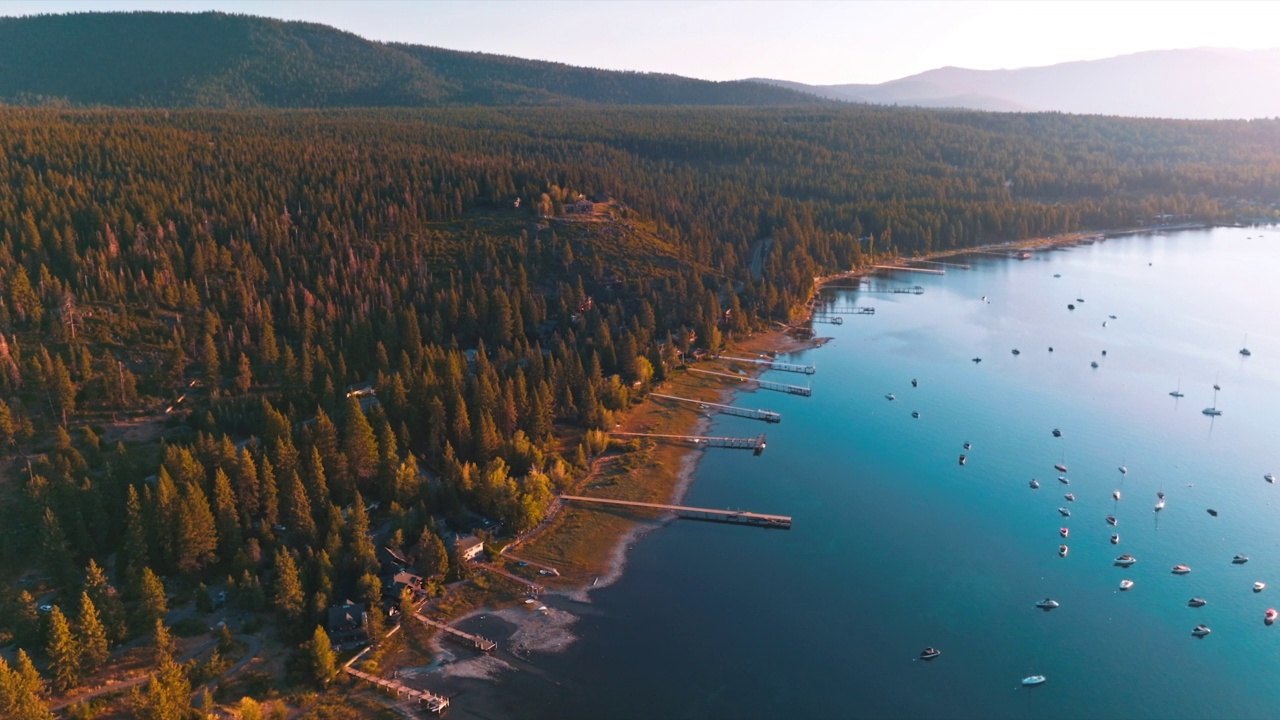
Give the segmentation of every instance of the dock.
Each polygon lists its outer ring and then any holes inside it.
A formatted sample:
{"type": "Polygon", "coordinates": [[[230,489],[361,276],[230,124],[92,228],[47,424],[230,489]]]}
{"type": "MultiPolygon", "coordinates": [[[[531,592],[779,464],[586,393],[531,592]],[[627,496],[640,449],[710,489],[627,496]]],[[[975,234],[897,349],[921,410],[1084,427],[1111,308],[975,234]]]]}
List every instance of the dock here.
{"type": "Polygon", "coordinates": [[[424,690],[413,688],[406,685],[398,680],[383,678],[351,667],[370,650],[366,647],[345,663],[342,668],[345,673],[360,680],[370,683],[390,693],[394,693],[397,698],[406,697],[424,706],[431,712],[438,715],[443,713],[450,705],[450,698],[424,690]]]}
{"type": "Polygon", "coordinates": [[[842,325],[844,321],[842,315],[823,316],[825,315],[816,315],[811,319],[815,323],[829,324],[838,325],[842,325]]]}
{"type": "Polygon", "coordinates": [[[855,307],[825,308],[821,308],[816,311],[826,314],[844,314],[867,315],[873,315],[877,312],[874,306],[856,306],[855,307]]]}
{"type": "Polygon", "coordinates": [[[731,449],[741,449],[752,450],[756,456],[762,454],[766,446],[766,437],[763,433],[753,438],[749,437],[715,437],[666,434],[611,432],[609,436],[620,437],[636,437],[690,442],[699,445],[731,449]]]}
{"type": "Polygon", "coordinates": [[[789,363],[773,360],[742,358],[719,355],[716,359],[737,362],[742,362],[763,365],[767,366],[769,369],[774,370],[812,375],[816,373],[816,367],[812,365],[805,365],[789,363]]]}
{"type": "Polygon", "coordinates": [[[675,396],[656,393],[650,393],[651,397],[696,404],[702,409],[713,408],[726,414],[760,420],[770,423],[780,423],[782,418],[781,414],[773,411],[758,409],[751,409],[675,396]]]}
{"type": "Polygon", "coordinates": [[[489,563],[475,561],[471,564],[481,569],[514,581],[524,586],[527,593],[531,595],[538,596],[545,592],[545,588],[541,585],[530,580],[519,576],[497,567],[489,563]]]}
{"type": "Polygon", "coordinates": [[[952,268],[969,270],[972,267],[968,264],[960,263],[951,263],[928,260],[913,260],[912,262],[921,264],[934,265],[946,268],[952,268]]]}
{"type": "Polygon", "coordinates": [[[689,368],[689,372],[693,372],[732,379],[741,382],[753,382],[763,389],[808,397],[813,393],[809,387],[799,386],[752,378],[750,377],[693,368],[689,368]]]}
{"type": "Polygon", "coordinates": [[[882,270],[901,271],[923,273],[938,275],[946,275],[945,269],[927,268],[913,267],[906,265],[872,265],[871,267],[875,269],[882,270]]]}
{"type": "Polygon", "coordinates": [[[923,286],[895,286],[869,285],[860,289],[861,292],[874,293],[908,294],[921,295],[925,292],[923,286]]]}
{"type": "Polygon", "coordinates": [[[720,510],[685,506],[596,498],[578,496],[562,495],[561,500],[616,506],[652,509],[674,512],[680,518],[780,529],[791,529],[793,519],[789,516],[764,514],[744,511],[720,510]]]}
{"type": "Polygon", "coordinates": [[[447,633],[452,637],[481,651],[487,653],[493,651],[497,647],[495,642],[479,636],[467,633],[427,617],[419,613],[415,613],[414,617],[423,623],[447,633]]]}

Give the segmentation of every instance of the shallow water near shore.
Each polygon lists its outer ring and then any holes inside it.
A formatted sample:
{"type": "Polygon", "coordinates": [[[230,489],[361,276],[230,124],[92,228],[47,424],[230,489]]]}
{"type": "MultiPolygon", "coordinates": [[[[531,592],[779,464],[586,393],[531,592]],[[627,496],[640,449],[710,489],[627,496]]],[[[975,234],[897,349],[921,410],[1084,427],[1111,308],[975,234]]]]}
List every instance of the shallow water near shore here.
{"type": "MultiPolygon", "coordinates": [[[[1280,486],[1264,482],[1264,473],[1280,473],[1280,336],[1274,314],[1280,307],[1280,229],[1223,228],[1161,235],[1138,235],[1037,253],[1027,262],[984,255],[953,259],[973,266],[941,276],[899,273],[873,278],[877,285],[922,285],[923,296],[827,291],[834,306],[873,305],[877,313],[817,327],[832,343],[790,358],[819,366],[814,377],[771,372],[768,379],[814,385],[811,399],[768,392],[740,393],[734,404],[782,412],[780,426],[718,416],[709,432],[721,435],[769,434],[766,453],[706,450],[685,503],[792,515],[795,528],[785,532],[679,520],[638,540],[617,583],[593,593],[573,631],[580,639],[562,653],[530,654],[538,673],[506,672],[477,711],[526,718],[769,718],[906,717],[939,718],[1273,718],[1280,691],[1272,677],[1280,657],[1280,627],[1264,627],[1263,612],[1280,604],[1280,486]],[[927,644],[944,651],[934,663],[913,660],[927,644]],[[1121,552],[1139,558],[1127,571],[1111,565],[1121,552]],[[1048,595],[1063,605],[1047,614],[1033,604],[1048,595]],[[1021,690],[1020,678],[1047,675],[1044,686],[1021,690]],[[1221,417],[1206,417],[1218,382],[1221,417]],[[1198,622],[1214,630],[1203,640],[1189,635],[1198,622]],[[1068,464],[1069,487],[1057,482],[1058,462],[1068,464]],[[1210,601],[1200,610],[1186,607],[1193,595],[1210,601]],[[1153,513],[1158,491],[1166,494],[1166,510],[1153,513]],[[1188,576],[1169,573],[1180,562],[1193,568],[1188,576]],[[1237,552],[1251,556],[1247,565],[1230,563],[1237,552]],[[1247,335],[1251,358],[1238,355],[1247,335]]],[[[451,714],[472,717],[462,697],[451,714]]]]}

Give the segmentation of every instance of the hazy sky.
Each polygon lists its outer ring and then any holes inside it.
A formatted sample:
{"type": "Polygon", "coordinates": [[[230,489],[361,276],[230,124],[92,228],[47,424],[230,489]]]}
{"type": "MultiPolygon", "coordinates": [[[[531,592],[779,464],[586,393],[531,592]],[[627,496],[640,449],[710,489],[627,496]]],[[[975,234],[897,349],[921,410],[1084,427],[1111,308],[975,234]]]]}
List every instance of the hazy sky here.
{"type": "Polygon", "coordinates": [[[714,80],[766,77],[819,84],[880,82],[947,65],[981,69],[1012,68],[1107,57],[1145,50],[1196,47],[1270,48],[1280,46],[1280,3],[1261,0],[1243,2],[1046,0],[849,2],[644,1],[374,0],[347,2],[340,0],[104,0],[97,2],[58,0],[1,0],[0,16],[97,10],[216,10],[327,24],[375,40],[404,42],[549,60],[591,67],[671,73],[714,80]]]}

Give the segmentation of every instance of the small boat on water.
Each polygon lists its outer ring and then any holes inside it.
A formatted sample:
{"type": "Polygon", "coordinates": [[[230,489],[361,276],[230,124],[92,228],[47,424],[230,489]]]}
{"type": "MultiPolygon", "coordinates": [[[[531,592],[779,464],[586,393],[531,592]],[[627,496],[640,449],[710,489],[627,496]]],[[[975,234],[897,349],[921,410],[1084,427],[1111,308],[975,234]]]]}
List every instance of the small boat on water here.
{"type": "Polygon", "coordinates": [[[939,650],[931,646],[922,650],[919,656],[920,660],[932,660],[938,657],[943,653],[939,650]]]}
{"type": "Polygon", "coordinates": [[[1207,604],[1207,600],[1197,597],[1192,597],[1188,602],[1188,606],[1193,608],[1197,608],[1202,607],[1207,604]]]}
{"type": "Polygon", "coordinates": [[[1153,509],[1154,512],[1159,512],[1163,510],[1165,506],[1165,502],[1163,498],[1160,498],[1156,504],[1153,509]]]}
{"type": "Polygon", "coordinates": [[[1016,348],[1015,348],[1011,351],[1013,355],[1020,355],[1020,351],[1016,348]]]}
{"type": "Polygon", "coordinates": [[[1034,686],[1042,684],[1046,681],[1046,677],[1041,675],[1034,675],[1022,679],[1021,684],[1024,686],[1034,686]]]}
{"type": "Polygon", "coordinates": [[[1059,532],[1061,537],[1065,538],[1069,537],[1069,528],[1065,527],[1060,527],[1059,532]]]}
{"type": "Polygon", "coordinates": [[[896,399],[893,393],[889,392],[885,396],[886,399],[892,401],[896,399]]]}
{"type": "Polygon", "coordinates": [[[967,451],[971,450],[971,443],[967,441],[963,443],[963,449],[967,451]]]}
{"type": "Polygon", "coordinates": [[[917,419],[920,417],[920,413],[917,411],[913,411],[912,413],[912,417],[913,419],[917,419]]]}
{"type": "Polygon", "coordinates": [[[1070,483],[1070,481],[1067,477],[1063,476],[1058,476],[1058,481],[1063,484],[1066,485],[1070,483]]]}
{"type": "Polygon", "coordinates": [[[1060,507],[1058,510],[1061,515],[1065,517],[1070,517],[1070,510],[1064,507],[1060,507]]]}
{"type": "Polygon", "coordinates": [[[1091,363],[1091,367],[1096,369],[1097,367],[1098,369],[1099,365],[1096,361],[1092,361],[1091,363]]]}
{"type": "Polygon", "coordinates": [[[1072,310],[1072,312],[1075,308],[1075,305],[1069,303],[1067,306],[1068,310],[1072,310]]]}
{"type": "Polygon", "coordinates": [[[1266,583],[1259,581],[1254,583],[1253,588],[1253,592],[1260,592],[1266,588],[1266,583]]]}
{"type": "Polygon", "coordinates": [[[1268,473],[1264,475],[1264,480],[1270,483],[1275,483],[1275,477],[1273,473],[1268,473]]]}
{"type": "Polygon", "coordinates": [[[1207,625],[1200,624],[1195,627],[1192,632],[1192,635],[1198,637],[1204,637],[1211,633],[1211,629],[1207,625]]]}
{"type": "Polygon", "coordinates": [[[1202,409],[1202,414],[1209,416],[1222,416],[1222,411],[1217,409],[1213,407],[1202,409]]]}
{"type": "Polygon", "coordinates": [[[1065,495],[1064,493],[1064,498],[1069,502],[1073,502],[1075,501],[1075,497],[1073,493],[1066,493],[1065,495]]]}
{"type": "Polygon", "coordinates": [[[983,359],[979,357],[975,357],[971,359],[975,364],[980,363],[983,359]]]}
{"type": "Polygon", "coordinates": [[[1274,608],[1270,608],[1265,611],[1264,616],[1264,621],[1267,626],[1272,625],[1276,621],[1278,613],[1274,608]]]}
{"type": "Polygon", "coordinates": [[[1126,591],[1132,588],[1135,583],[1131,580],[1127,579],[1123,579],[1119,585],[1121,591],[1126,591]]]}
{"type": "Polygon", "coordinates": [[[1114,515],[1107,515],[1106,518],[1107,523],[1112,526],[1117,526],[1117,520],[1114,515]]]}
{"type": "Polygon", "coordinates": [[[911,384],[913,388],[918,387],[918,380],[914,378],[911,380],[911,384]]]}
{"type": "Polygon", "coordinates": [[[1182,575],[1187,574],[1191,572],[1191,568],[1186,565],[1179,564],[1174,566],[1171,571],[1173,574],[1182,575]]]}
{"type": "Polygon", "coordinates": [[[1037,479],[1030,479],[1029,485],[1031,489],[1039,489],[1040,485],[1037,479]]]}
{"type": "Polygon", "coordinates": [[[1064,473],[1068,472],[1067,466],[1063,463],[1059,463],[1052,466],[1059,472],[1064,473]]]}
{"type": "Polygon", "coordinates": [[[1119,534],[1112,534],[1110,537],[1111,544],[1116,545],[1120,542],[1120,538],[1119,534]]]}
{"type": "Polygon", "coordinates": [[[1067,545],[1060,545],[1058,553],[1060,557],[1065,557],[1068,553],[1069,549],[1067,545]]]}
{"type": "Polygon", "coordinates": [[[964,466],[966,463],[966,457],[964,454],[960,454],[959,457],[958,461],[959,465],[964,466]]]}
{"type": "Polygon", "coordinates": [[[1118,469],[1121,475],[1127,475],[1127,467],[1123,465],[1122,465],[1118,467],[1118,469]]]}
{"type": "Polygon", "coordinates": [[[1249,558],[1247,555],[1238,554],[1233,557],[1232,564],[1243,564],[1248,562],[1249,558]]]}
{"type": "Polygon", "coordinates": [[[1121,491],[1117,489],[1117,490],[1113,491],[1113,499],[1117,501],[1121,500],[1121,491]]]}
{"type": "Polygon", "coordinates": [[[1117,319],[1117,316],[1113,314],[1108,316],[1110,320],[1111,319],[1117,319]]]}
{"type": "Polygon", "coordinates": [[[1055,428],[1052,432],[1053,436],[1056,437],[1061,437],[1062,433],[1060,429],[1055,428]]]}
{"type": "Polygon", "coordinates": [[[1123,554],[1115,559],[1114,564],[1121,567],[1129,567],[1136,563],[1137,559],[1132,556],[1127,554],[1123,554]]]}
{"type": "Polygon", "coordinates": [[[1165,495],[1162,490],[1157,492],[1157,495],[1158,499],[1164,499],[1165,495]]]}
{"type": "Polygon", "coordinates": [[[1217,509],[1210,508],[1206,511],[1213,517],[1217,517],[1219,513],[1215,510],[1217,509]]]}
{"type": "Polygon", "coordinates": [[[1060,603],[1050,598],[1046,598],[1036,603],[1036,607],[1039,608],[1048,610],[1060,607],[1060,603]]]}

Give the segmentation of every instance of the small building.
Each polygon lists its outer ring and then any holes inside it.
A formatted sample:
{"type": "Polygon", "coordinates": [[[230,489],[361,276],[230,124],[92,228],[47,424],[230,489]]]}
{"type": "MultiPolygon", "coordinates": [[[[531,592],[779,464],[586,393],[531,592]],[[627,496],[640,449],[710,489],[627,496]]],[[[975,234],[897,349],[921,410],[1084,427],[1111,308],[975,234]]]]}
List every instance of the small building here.
{"type": "Polygon", "coordinates": [[[418,600],[425,596],[425,582],[422,577],[406,570],[399,570],[390,577],[383,587],[383,597],[397,603],[403,590],[408,587],[413,598],[418,600]]]}
{"type": "Polygon", "coordinates": [[[328,632],[332,646],[336,650],[362,645],[368,643],[368,636],[366,624],[367,618],[367,612],[365,604],[355,604],[348,600],[342,604],[331,606],[328,612],[328,632]]]}
{"type": "Polygon", "coordinates": [[[455,545],[458,556],[463,562],[469,562],[478,558],[484,551],[484,546],[483,541],[474,536],[468,536],[464,537],[460,537],[456,540],[455,545]]]}

